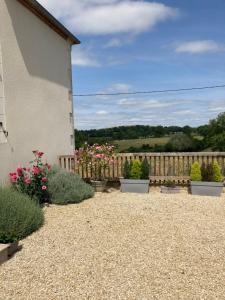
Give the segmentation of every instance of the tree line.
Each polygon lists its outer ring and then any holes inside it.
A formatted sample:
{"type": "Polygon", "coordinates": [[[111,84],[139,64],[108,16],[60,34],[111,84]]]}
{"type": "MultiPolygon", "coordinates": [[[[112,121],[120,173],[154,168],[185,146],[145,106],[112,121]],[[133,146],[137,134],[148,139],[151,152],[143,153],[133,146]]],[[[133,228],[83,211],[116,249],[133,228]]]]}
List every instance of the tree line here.
{"type": "Polygon", "coordinates": [[[86,142],[90,144],[99,143],[97,144],[112,143],[116,140],[124,140],[144,138],[158,138],[168,136],[170,137],[169,141],[164,145],[157,145],[152,146],[148,144],[144,144],[140,147],[130,147],[122,152],[160,152],[183,151],[201,151],[208,149],[215,151],[225,151],[225,112],[218,115],[217,119],[210,120],[208,124],[197,127],[185,126],[182,127],[178,126],[150,126],[146,125],[124,126],[100,129],[80,130],[75,130],[76,148],[79,148],[86,142]]]}

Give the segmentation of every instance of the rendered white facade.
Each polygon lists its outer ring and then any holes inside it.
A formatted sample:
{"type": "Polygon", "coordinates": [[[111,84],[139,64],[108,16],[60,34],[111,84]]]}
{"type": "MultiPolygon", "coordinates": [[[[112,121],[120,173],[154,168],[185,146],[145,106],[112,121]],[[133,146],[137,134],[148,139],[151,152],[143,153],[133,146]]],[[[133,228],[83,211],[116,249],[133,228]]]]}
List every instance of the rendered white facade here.
{"type": "Polygon", "coordinates": [[[0,126],[0,180],[6,179],[9,172],[14,170],[19,165],[27,166],[32,157],[32,150],[37,149],[47,154],[43,157],[51,164],[57,163],[57,155],[72,154],[74,150],[74,125],[71,116],[73,112],[71,60],[71,48],[72,44],[71,40],[63,37],[49,26],[45,22],[17,0],[0,0],[0,122],[8,133],[8,138],[0,126]]]}

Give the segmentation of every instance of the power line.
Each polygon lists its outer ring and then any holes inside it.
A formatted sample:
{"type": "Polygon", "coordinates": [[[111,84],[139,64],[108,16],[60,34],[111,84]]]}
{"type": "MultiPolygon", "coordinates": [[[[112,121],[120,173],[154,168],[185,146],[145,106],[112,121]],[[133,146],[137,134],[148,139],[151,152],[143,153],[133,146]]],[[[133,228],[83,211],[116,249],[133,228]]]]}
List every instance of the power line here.
{"type": "Polygon", "coordinates": [[[146,94],[161,93],[174,92],[187,91],[200,90],[211,89],[224,88],[225,86],[225,84],[221,85],[208,86],[200,87],[194,87],[188,88],[172,89],[158,90],[144,91],[124,92],[106,93],[99,93],[81,94],[75,94],[72,96],[77,97],[85,97],[104,96],[112,96],[125,95],[129,95],[146,94]]]}

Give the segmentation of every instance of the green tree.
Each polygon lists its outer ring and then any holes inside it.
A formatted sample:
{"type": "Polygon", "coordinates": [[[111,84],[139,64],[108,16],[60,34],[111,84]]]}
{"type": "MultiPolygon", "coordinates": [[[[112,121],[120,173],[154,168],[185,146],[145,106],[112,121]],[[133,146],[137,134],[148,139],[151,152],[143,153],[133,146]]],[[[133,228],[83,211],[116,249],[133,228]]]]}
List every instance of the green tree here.
{"type": "Polygon", "coordinates": [[[183,127],[183,133],[187,135],[191,135],[191,134],[193,130],[191,127],[186,125],[186,126],[183,127]]]}
{"type": "Polygon", "coordinates": [[[192,137],[185,134],[177,134],[173,136],[172,136],[169,141],[166,147],[167,151],[191,151],[196,150],[196,146],[195,141],[192,137]]]}
{"type": "Polygon", "coordinates": [[[215,151],[225,151],[225,112],[220,114],[219,114],[217,118],[213,120],[210,121],[209,126],[209,130],[208,135],[206,139],[206,141],[211,148],[215,151]]]}
{"type": "Polygon", "coordinates": [[[204,137],[208,136],[209,132],[209,125],[201,125],[203,126],[199,126],[197,129],[197,134],[199,134],[199,135],[204,137]]]}
{"type": "Polygon", "coordinates": [[[218,134],[210,138],[210,144],[213,151],[225,151],[225,132],[218,134]]]}

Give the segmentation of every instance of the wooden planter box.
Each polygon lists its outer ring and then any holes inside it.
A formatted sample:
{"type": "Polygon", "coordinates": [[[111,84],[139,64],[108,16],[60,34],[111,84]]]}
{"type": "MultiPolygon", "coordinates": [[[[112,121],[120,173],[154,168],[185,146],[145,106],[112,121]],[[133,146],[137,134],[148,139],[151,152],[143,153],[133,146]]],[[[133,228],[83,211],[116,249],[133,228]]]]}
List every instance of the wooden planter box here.
{"type": "Polygon", "coordinates": [[[121,187],[121,192],[124,193],[149,193],[149,180],[145,180],[127,179],[120,179],[121,187]]]}
{"type": "Polygon", "coordinates": [[[222,193],[223,189],[223,183],[217,182],[203,182],[191,181],[191,191],[192,195],[211,196],[220,197],[222,193]]]}
{"type": "Polygon", "coordinates": [[[0,264],[1,264],[8,260],[8,258],[12,256],[18,249],[18,246],[19,242],[17,241],[14,242],[9,244],[0,244],[0,264]]]}

